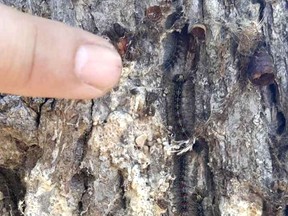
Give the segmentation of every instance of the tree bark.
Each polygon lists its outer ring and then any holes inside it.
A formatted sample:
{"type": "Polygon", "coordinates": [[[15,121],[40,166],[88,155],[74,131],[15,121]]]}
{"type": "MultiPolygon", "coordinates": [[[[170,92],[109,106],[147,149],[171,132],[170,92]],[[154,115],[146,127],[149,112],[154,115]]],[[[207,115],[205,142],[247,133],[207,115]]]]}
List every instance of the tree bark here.
{"type": "Polygon", "coordinates": [[[50,0],[40,1],[0,0],[4,4],[13,6],[25,12],[63,22],[109,38],[122,55],[124,67],[119,85],[103,98],[87,101],[78,101],[20,97],[3,94],[0,99],[0,215],[56,215],[150,215],[288,215],[287,196],[288,184],[286,116],[288,112],[287,94],[288,90],[287,76],[288,38],[288,0],[169,0],[156,1],[128,0],[123,1],[107,0],[50,0]]]}

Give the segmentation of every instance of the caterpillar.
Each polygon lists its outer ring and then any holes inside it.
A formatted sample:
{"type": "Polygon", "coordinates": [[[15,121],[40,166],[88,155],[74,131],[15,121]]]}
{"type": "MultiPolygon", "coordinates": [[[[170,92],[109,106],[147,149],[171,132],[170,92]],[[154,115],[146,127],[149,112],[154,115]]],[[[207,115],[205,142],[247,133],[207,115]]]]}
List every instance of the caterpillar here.
{"type": "Polygon", "coordinates": [[[164,41],[164,49],[165,51],[163,59],[163,63],[162,68],[164,72],[170,72],[173,67],[174,69],[174,67],[179,60],[181,60],[185,61],[187,53],[189,41],[188,32],[187,34],[188,25],[184,26],[181,32],[173,31],[172,33],[168,34],[165,40],[164,41]]]}
{"type": "Polygon", "coordinates": [[[187,184],[186,174],[187,172],[187,157],[185,153],[184,155],[176,156],[175,157],[175,163],[176,179],[175,184],[177,200],[177,213],[181,214],[182,215],[188,214],[189,210],[189,187],[187,184]]]}
{"type": "Polygon", "coordinates": [[[182,98],[183,88],[186,81],[183,75],[181,74],[176,74],[173,79],[174,87],[174,92],[172,105],[172,109],[174,116],[173,121],[174,123],[173,128],[175,132],[175,139],[178,140],[185,140],[189,139],[189,133],[186,129],[184,123],[182,112],[182,98]]]}

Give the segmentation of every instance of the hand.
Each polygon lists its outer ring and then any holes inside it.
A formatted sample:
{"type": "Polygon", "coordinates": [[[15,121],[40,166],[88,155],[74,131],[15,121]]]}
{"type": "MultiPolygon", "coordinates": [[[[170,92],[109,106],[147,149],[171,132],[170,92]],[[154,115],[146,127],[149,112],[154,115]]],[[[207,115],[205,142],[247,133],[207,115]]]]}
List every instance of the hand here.
{"type": "Polygon", "coordinates": [[[120,76],[122,66],[121,59],[114,47],[104,39],[79,29],[69,27],[61,23],[36,17],[18,12],[15,10],[0,4],[0,92],[35,97],[49,97],[79,99],[88,99],[102,96],[114,86],[118,83],[120,76]]]}

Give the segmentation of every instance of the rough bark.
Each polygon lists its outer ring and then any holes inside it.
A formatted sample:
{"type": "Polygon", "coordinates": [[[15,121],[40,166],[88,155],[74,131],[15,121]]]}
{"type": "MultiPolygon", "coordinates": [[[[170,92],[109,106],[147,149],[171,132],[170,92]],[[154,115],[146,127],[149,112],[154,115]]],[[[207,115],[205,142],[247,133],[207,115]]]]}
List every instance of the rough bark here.
{"type": "Polygon", "coordinates": [[[25,12],[63,22],[109,38],[118,48],[123,58],[124,67],[120,84],[108,95],[103,98],[89,101],[79,101],[25,98],[16,96],[2,95],[0,99],[0,213],[4,215],[133,215],[288,215],[287,199],[288,181],[286,116],[288,112],[287,94],[288,20],[288,0],[175,0],[171,1],[141,0],[51,0],[39,1],[1,0],[5,3],[25,12]],[[250,61],[260,48],[273,57],[271,68],[275,70],[275,80],[262,86],[254,85],[249,79],[250,61]]]}

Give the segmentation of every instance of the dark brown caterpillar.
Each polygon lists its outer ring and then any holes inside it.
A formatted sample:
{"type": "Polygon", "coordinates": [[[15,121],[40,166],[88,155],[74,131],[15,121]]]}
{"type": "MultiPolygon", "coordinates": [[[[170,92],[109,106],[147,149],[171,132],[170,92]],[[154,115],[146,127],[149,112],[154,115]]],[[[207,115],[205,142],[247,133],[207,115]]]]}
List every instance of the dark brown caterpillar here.
{"type": "MultiPolygon", "coordinates": [[[[175,169],[176,179],[174,183],[175,183],[176,194],[176,199],[177,215],[186,216],[191,216],[195,215],[199,216],[203,216],[204,214],[202,203],[203,199],[202,193],[196,189],[192,186],[196,184],[191,177],[191,173],[189,176],[189,160],[190,162],[192,156],[190,151],[182,155],[174,157],[175,161],[175,169]]],[[[193,172],[197,172],[195,169],[193,172]]]]}
{"type": "Polygon", "coordinates": [[[162,68],[164,72],[169,72],[175,65],[175,64],[181,60],[184,61],[186,58],[188,48],[189,40],[187,32],[187,26],[185,26],[180,33],[176,31],[173,32],[168,35],[165,40],[164,44],[164,48],[166,51],[164,55],[162,68]]]}
{"type": "MultiPolygon", "coordinates": [[[[208,182],[209,175],[205,177],[207,185],[203,187],[202,184],[198,182],[197,177],[199,174],[199,172],[202,173],[201,169],[199,165],[205,163],[209,160],[209,156],[207,151],[209,151],[206,141],[202,137],[194,143],[197,144],[199,152],[196,154],[193,152],[188,151],[180,155],[175,155],[173,159],[174,159],[174,166],[175,174],[176,178],[174,183],[175,193],[175,201],[177,211],[176,215],[199,216],[204,216],[203,200],[207,195],[206,190],[212,186],[208,182]]],[[[207,174],[210,172],[208,167],[206,168],[207,174]]]]}
{"type": "Polygon", "coordinates": [[[189,187],[187,184],[187,175],[186,177],[187,169],[187,157],[185,153],[184,155],[176,156],[175,157],[175,168],[176,176],[175,185],[176,189],[177,203],[176,202],[177,208],[177,213],[181,215],[188,215],[189,209],[189,187]]]}
{"type": "Polygon", "coordinates": [[[178,45],[180,38],[180,34],[177,32],[173,32],[167,36],[165,40],[164,48],[166,51],[164,55],[164,59],[163,63],[162,68],[164,72],[168,72],[173,68],[179,57],[179,45],[178,45]]]}
{"type": "Polygon", "coordinates": [[[174,114],[173,125],[173,129],[175,132],[175,140],[185,140],[189,139],[190,136],[188,131],[186,129],[184,123],[182,112],[182,98],[183,88],[186,81],[183,75],[182,74],[178,74],[173,77],[174,86],[174,92],[173,99],[172,110],[174,114]]]}

